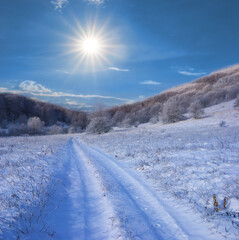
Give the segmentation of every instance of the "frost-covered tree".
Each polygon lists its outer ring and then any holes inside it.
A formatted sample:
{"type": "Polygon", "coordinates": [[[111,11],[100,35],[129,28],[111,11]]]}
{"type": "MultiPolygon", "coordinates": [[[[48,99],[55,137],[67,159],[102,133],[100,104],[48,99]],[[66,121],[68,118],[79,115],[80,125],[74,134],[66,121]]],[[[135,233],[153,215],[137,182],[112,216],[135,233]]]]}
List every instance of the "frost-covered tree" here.
{"type": "Polygon", "coordinates": [[[178,100],[176,96],[172,96],[174,97],[170,97],[167,101],[163,106],[163,120],[165,123],[169,123],[178,122],[178,121],[183,120],[183,108],[178,104],[178,100]]]}
{"type": "Polygon", "coordinates": [[[111,130],[111,126],[110,121],[107,117],[101,116],[96,117],[92,118],[92,119],[87,127],[86,131],[92,133],[96,134],[100,134],[109,132],[111,130]]]}
{"type": "Polygon", "coordinates": [[[150,116],[149,112],[147,108],[143,108],[143,109],[138,110],[135,115],[136,122],[141,123],[145,123],[149,121],[150,120],[150,116]]]}
{"type": "Polygon", "coordinates": [[[39,133],[44,124],[45,123],[41,121],[39,117],[31,117],[33,118],[29,118],[27,124],[27,126],[30,132],[33,133],[39,133]]]}
{"type": "Polygon", "coordinates": [[[189,112],[190,112],[193,118],[197,119],[201,117],[204,113],[204,111],[201,103],[199,103],[201,102],[197,100],[197,101],[191,103],[189,108],[189,112]]]}
{"type": "Polygon", "coordinates": [[[239,108],[239,94],[238,94],[236,99],[234,103],[234,107],[237,108],[239,108]]]}
{"type": "Polygon", "coordinates": [[[116,112],[113,117],[112,119],[112,123],[115,127],[116,126],[120,125],[123,120],[125,116],[125,113],[122,111],[116,111],[116,112]]]}
{"type": "Polygon", "coordinates": [[[154,124],[157,124],[155,123],[159,122],[159,115],[160,114],[156,115],[150,118],[150,122],[154,124]]]}
{"type": "Polygon", "coordinates": [[[58,134],[62,134],[66,133],[67,129],[61,126],[59,126],[55,124],[56,125],[54,125],[50,127],[49,126],[49,130],[48,133],[52,135],[58,134]]]}
{"type": "Polygon", "coordinates": [[[91,114],[90,118],[90,122],[86,129],[87,132],[95,134],[100,134],[109,132],[111,129],[112,124],[111,123],[109,115],[103,110],[103,106],[102,105],[98,105],[96,108],[95,112],[91,114]]]}
{"type": "Polygon", "coordinates": [[[160,112],[161,114],[162,110],[162,104],[159,102],[157,102],[151,106],[149,110],[149,114],[151,119],[157,119],[159,115],[160,112]]]}

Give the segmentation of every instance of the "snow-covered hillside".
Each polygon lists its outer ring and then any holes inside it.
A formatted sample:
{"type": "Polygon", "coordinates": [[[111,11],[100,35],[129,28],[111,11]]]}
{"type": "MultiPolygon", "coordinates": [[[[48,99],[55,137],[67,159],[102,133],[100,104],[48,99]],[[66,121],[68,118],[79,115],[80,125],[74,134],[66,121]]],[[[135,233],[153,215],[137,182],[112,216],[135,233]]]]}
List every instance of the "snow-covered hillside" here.
{"type": "Polygon", "coordinates": [[[173,124],[144,124],[128,129],[116,128],[108,134],[98,135],[85,134],[49,136],[0,138],[0,238],[5,240],[18,239],[30,239],[34,240],[55,239],[59,240],[72,239],[96,240],[137,239],[145,240],[164,239],[168,240],[185,239],[191,240],[212,239],[239,239],[239,233],[239,120],[239,111],[234,109],[232,101],[214,106],[207,109],[204,118],[196,120],[190,119],[173,124]]]}

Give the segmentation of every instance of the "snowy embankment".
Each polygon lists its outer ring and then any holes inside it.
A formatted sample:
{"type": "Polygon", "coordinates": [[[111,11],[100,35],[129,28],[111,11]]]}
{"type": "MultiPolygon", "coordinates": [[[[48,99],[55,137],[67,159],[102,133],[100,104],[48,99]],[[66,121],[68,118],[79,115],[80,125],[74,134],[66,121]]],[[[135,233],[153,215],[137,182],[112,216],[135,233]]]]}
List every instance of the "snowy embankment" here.
{"type": "MultiPolygon", "coordinates": [[[[195,120],[191,119],[173,124],[147,124],[141,125],[137,128],[125,129],[117,129],[110,133],[98,136],[85,135],[81,137],[84,142],[98,147],[104,150],[113,157],[115,162],[123,162],[135,170],[139,178],[151,185],[159,196],[166,196],[175,206],[170,214],[186,218],[191,214],[183,207],[188,206],[207,223],[212,232],[216,232],[220,234],[221,238],[238,239],[239,235],[239,142],[239,111],[233,109],[233,101],[208,108],[203,119],[195,120]]],[[[179,221],[183,222],[183,218],[179,221]]]]}

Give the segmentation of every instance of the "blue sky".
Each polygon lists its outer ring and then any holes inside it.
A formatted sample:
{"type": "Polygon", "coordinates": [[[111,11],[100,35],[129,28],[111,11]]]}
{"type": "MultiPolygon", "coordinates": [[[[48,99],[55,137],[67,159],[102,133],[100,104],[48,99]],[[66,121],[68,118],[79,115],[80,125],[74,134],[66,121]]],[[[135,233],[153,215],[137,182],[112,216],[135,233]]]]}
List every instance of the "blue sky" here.
{"type": "Polygon", "coordinates": [[[99,103],[103,104],[107,107],[137,101],[156,94],[173,86],[191,81],[213,71],[239,62],[239,16],[238,12],[239,4],[238,0],[121,0],[1,0],[0,13],[0,91],[22,94],[42,100],[47,101],[71,108],[86,110],[99,103]],[[82,57],[83,53],[76,48],[75,41],[82,36],[83,32],[91,31],[94,27],[95,36],[100,32],[100,39],[107,44],[98,60],[98,62],[93,55],[91,63],[82,57]]]}

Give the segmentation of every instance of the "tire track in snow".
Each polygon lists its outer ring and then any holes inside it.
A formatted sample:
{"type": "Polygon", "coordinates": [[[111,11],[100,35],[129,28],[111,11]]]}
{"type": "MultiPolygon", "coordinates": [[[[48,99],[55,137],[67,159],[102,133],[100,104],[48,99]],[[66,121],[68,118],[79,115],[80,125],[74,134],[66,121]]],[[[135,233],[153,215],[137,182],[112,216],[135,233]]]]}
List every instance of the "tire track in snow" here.
{"type": "Polygon", "coordinates": [[[87,224],[87,216],[86,212],[85,212],[88,207],[87,204],[87,193],[86,189],[85,182],[81,173],[81,169],[79,166],[79,162],[78,164],[79,159],[76,158],[75,152],[73,148],[72,144],[69,150],[70,156],[70,170],[71,168],[70,176],[71,180],[72,178],[71,184],[72,188],[70,188],[69,194],[73,204],[74,213],[73,214],[74,221],[73,222],[72,228],[73,232],[73,236],[78,236],[83,239],[87,239],[87,234],[86,230],[87,224]]]}
{"type": "Polygon", "coordinates": [[[170,240],[183,239],[191,239],[187,234],[162,206],[160,205],[159,200],[155,198],[152,193],[140,184],[140,183],[114,162],[113,162],[111,158],[94,148],[84,145],[78,141],[77,145],[78,145],[77,151],[81,152],[87,158],[93,163],[100,172],[118,215],[122,222],[121,226],[125,228],[129,239],[155,240],[164,239],[170,240]]]}
{"type": "Polygon", "coordinates": [[[116,226],[112,226],[111,218],[114,217],[114,213],[109,202],[106,197],[102,194],[102,189],[100,183],[95,175],[95,171],[93,167],[89,165],[88,159],[81,153],[73,140],[69,147],[70,166],[69,179],[70,177],[71,186],[68,191],[70,198],[72,202],[72,208],[71,212],[72,216],[72,239],[88,240],[95,239],[109,240],[116,239],[121,239],[120,236],[119,230],[116,226]]]}

